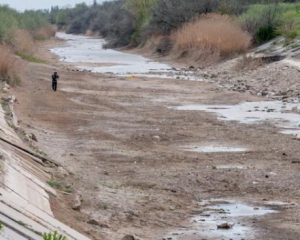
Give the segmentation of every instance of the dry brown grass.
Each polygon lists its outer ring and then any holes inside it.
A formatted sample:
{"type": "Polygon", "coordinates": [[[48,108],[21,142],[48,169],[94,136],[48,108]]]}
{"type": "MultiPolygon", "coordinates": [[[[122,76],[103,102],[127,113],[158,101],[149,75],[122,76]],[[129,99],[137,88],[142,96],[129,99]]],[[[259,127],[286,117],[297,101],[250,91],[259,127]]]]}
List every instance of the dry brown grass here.
{"type": "Polygon", "coordinates": [[[143,47],[145,49],[151,52],[157,53],[164,56],[169,54],[172,48],[173,43],[172,42],[171,38],[169,36],[159,35],[152,35],[147,41],[143,47]]]}
{"type": "Polygon", "coordinates": [[[224,15],[211,14],[207,15],[202,15],[194,19],[175,32],[171,36],[174,44],[172,52],[177,58],[187,57],[193,60],[198,61],[204,64],[210,64],[237,53],[243,52],[247,50],[251,42],[251,37],[241,29],[240,25],[231,17],[224,15]]]}
{"type": "Polygon", "coordinates": [[[37,40],[45,40],[55,36],[56,30],[56,28],[54,26],[50,25],[43,27],[33,33],[34,38],[37,40]]]}
{"type": "Polygon", "coordinates": [[[34,41],[32,36],[28,31],[18,29],[15,34],[13,43],[14,49],[15,51],[19,52],[32,53],[33,48],[34,44],[34,41]]]}
{"type": "Polygon", "coordinates": [[[15,65],[17,60],[16,59],[7,46],[1,45],[0,46],[0,79],[1,81],[5,81],[9,84],[13,82],[13,78],[14,80],[16,77],[15,65]]]}
{"type": "Polygon", "coordinates": [[[0,45],[0,81],[4,81],[10,85],[12,87],[18,86],[21,85],[21,80],[19,76],[18,75],[21,68],[23,68],[23,64],[21,60],[19,60],[13,53],[13,49],[12,51],[11,46],[4,45],[0,45]]]}

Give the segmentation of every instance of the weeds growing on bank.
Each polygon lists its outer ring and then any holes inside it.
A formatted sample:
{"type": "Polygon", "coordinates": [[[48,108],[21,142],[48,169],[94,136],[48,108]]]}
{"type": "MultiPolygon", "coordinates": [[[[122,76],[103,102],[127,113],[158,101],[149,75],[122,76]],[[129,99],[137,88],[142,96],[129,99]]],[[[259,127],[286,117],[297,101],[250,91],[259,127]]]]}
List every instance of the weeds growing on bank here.
{"type": "Polygon", "coordinates": [[[17,51],[17,52],[14,53],[23,59],[31,62],[38,63],[45,63],[47,62],[43,60],[35,57],[33,55],[22,52],[17,51]]]}
{"type": "Polygon", "coordinates": [[[65,236],[59,234],[55,231],[54,233],[44,233],[43,238],[45,240],[67,240],[65,236]]]}
{"type": "Polygon", "coordinates": [[[222,58],[246,51],[250,45],[251,41],[251,36],[244,32],[238,23],[233,19],[227,16],[215,14],[210,15],[201,16],[186,24],[180,29],[175,32],[171,35],[174,44],[172,52],[178,57],[187,57],[205,64],[219,61],[222,58]]]}
{"type": "Polygon", "coordinates": [[[50,186],[54,188],[61,189],[62,188],[60,183],[56,181],[53,179],[50,180],[46,182],[50,185],[50,186]]]}
{"type": "Polygon", "coordinates": [[[47,180],[47,184],[56,189],[65,193],[71,194],[74,191],[70,188],[64,188],[60,182],[52,178],[52,180],[51,178],[48,182],[47,180]]]}

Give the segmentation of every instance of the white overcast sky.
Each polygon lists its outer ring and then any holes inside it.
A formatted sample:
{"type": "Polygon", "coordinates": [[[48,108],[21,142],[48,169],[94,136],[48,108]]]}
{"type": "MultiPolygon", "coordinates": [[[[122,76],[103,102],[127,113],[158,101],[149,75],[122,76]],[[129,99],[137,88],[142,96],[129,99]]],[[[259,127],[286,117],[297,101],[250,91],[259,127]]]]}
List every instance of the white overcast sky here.
{"type": "MultiPolygon", "coordinates": [[[[88,4],[92,4],[94,0],[0,0],[0,5],[4,5],[4,4],[8,5],[12,8],[17,9],[15,10],[21,11],[35,9],[50,9],[52,5],[53,6],[57,6],[62,7],[70,5],[73,6],[76,4],[84,2],[88,4]]],[[[98,3],[104,2],[106,0],[97,0],[98,3]]]]}

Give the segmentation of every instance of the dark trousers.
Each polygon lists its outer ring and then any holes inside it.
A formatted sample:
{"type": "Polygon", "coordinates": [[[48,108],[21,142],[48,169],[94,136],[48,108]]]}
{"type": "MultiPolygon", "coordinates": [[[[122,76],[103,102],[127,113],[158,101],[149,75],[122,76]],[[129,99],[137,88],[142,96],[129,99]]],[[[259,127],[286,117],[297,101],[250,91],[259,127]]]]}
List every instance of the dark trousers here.
{"type": "Polygon", "coordinates": [[[53,91],[56,91],[57,87],[57,81],[52,81],[52,87],[53,91]]]}

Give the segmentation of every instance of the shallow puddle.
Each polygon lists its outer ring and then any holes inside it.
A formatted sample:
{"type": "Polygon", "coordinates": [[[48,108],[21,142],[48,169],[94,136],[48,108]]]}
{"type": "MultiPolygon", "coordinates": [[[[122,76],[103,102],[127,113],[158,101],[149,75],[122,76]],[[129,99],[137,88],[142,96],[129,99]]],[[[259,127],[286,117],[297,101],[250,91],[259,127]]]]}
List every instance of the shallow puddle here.
{"type": "Polygon", "coordinates": [[[224,203],[218,203],[218,200],[211,200],[213,201],[208,201],[203,204],[203,207],[207,207],[207,210],[196,216],[191,219],[191,227],[179,229],[171,233],[166,236],[165,239],[180,240],[207,239],[230,239],[234,240],[249,239],[255,239],[255,230],[247,220],[268,214],[273,213],[277,211],[269,209],[265,207],[258,207],[249,205],[242,203],[238,203],[231,201],[225,202],[221,200],[224,203]],[[218,228],[218,225],[225,222],[232,226],[232,227],[228,229],[218,228]]]}
{"type": "Polygon", "coordinates": [[[247,168],[246,166],[238,165],[216,165],[216,169],[229,169],[236,170],[240,169],[239,170],[243,169],[247,169],[247,168]]]}
{"type": "Polygon", "coordinates": [[[202,147],[198,147],[186,148],[183,150],[197,152],[210,153],[214,153],[231,152],[244,152],[248,150],[246,148],[232,147],[227,147],[209,146],[204,146],[202,147]]]}
{"type": "Polygon", "coordinates": [[[282,133],[291,134],[295,134],[299,133],[300,129],[300,114],[291,112],[300,109],[300,103],[284,103],[280,101],[266,101],[264,102],[247,102],[236,105],[188,105],[175,107],[175,109],[180,110],[186,110],[203,111],[210,112],[218,114],[220,120],[236,121],[247,124],[250,124],[262,122],[267,122],[271,123],[280,128],[282,133]]]}

